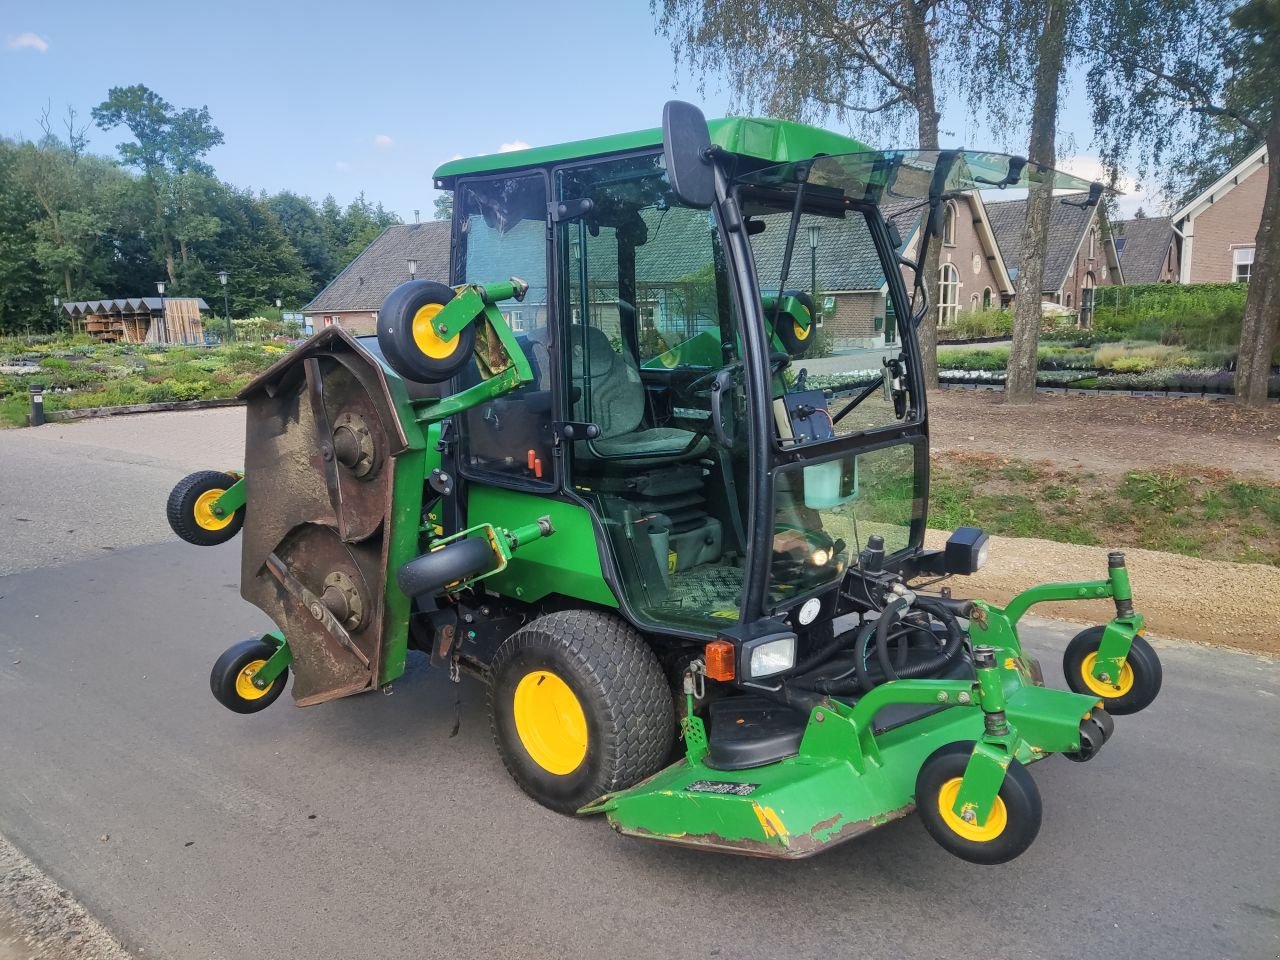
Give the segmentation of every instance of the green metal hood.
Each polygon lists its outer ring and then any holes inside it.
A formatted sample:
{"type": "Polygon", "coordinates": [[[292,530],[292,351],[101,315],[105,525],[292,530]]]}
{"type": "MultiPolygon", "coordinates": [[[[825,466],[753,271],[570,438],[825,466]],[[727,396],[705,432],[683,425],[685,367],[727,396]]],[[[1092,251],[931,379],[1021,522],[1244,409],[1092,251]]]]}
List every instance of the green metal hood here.
{"type": "MultiPolygon", "coordinates": [[[[712,142],[728,151],[776,164],[807,159],[820,154],[844,154],[868,150],[867,146],[851,138],[815,127],[790,121],[764,118],[729,117],[707,121],[712,142]]],[[[543,166],[603,155],[661,146],[663,133],[660,128],[646,130],[447,162],[436,170],[434,176],[439,185],[449,188],[456,177],[543,166]]]]}

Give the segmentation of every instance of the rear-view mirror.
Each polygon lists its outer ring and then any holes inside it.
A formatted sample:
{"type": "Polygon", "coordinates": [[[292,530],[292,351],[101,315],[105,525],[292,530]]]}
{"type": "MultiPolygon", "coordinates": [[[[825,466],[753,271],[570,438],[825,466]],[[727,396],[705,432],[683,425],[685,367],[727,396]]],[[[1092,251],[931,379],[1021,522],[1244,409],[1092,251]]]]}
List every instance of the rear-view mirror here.
{"type": "Polygon", "coordinates": [[[667,177],[673,191],[679,200],[690,207],[706,208],[715,201],[714,171],[710,154],[711,144],[705,117],[699,108],[686,102],[672,100],[666,103],[663,114],[663,145],[667,177]]]}

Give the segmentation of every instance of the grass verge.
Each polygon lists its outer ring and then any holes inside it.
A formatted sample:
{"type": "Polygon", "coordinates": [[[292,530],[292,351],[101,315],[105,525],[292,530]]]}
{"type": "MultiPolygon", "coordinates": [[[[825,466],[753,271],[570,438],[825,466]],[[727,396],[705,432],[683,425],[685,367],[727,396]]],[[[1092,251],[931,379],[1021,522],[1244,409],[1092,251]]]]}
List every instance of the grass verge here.
{"type": "Polygon", "coordinates": [[[1137,547],[1201,558],[1280,566],[1280,485],[1244,480],[1229,472],[1192,469],[1128,472],[1118,481],[1085,471],[1074,472],[989,454],[934,455],[931,487],[930,526],[947,530],[969,524],[993,534],[1077,544],[1137,547]]]}

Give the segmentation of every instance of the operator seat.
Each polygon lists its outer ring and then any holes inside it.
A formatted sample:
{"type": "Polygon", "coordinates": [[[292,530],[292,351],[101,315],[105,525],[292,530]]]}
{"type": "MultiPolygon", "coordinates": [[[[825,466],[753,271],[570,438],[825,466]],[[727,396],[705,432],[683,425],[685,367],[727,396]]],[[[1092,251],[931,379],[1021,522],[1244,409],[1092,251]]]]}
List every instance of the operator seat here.
{"type": "Polygon", "coordinates": [[[706,436],[699,437],[692,431],[671,427],[642,428],[646,405],[645,389],[635,360],[625,350],[620,354],[614,350],[607,335],[598,328],[574,324],[570,327],[572,356],[571,367],[572,387],[581,389],[574,407],[574,418],[595,423],[601,429],[600,437],[589,443],[579,442],[579,455],[605,457],[616,462],[643,465],[701,455],[710,444],[706,436]]]}

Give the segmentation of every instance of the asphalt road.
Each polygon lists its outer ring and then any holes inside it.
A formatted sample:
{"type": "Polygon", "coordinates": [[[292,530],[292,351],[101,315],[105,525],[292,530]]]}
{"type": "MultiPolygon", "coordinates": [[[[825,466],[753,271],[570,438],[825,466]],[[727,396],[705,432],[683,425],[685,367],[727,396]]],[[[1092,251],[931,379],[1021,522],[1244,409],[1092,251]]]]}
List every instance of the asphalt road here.
{"type": "MultiPolygon", "coordinates": [[[[237,594],[238,543],[202,550],[168,540],[127,547],[89,528],[71,563],[35,565],[0,579],[0,830],[76,895],[142,958],[493,957],[760,957],[1271,958],[1280,953],[1280,834],[1275,827],[1280,741],[1280,667],[1255,657],[1163,642],[1166,687],[1151,710],[1119,721],[1116,736],[1096,760],[1081,766],[1054,757],[1032,768],[1044,797],[1044,826],[1034,847],[1010,865],[980,869],[944,855],[913,816],[804,862],[779,863],[682,850],[618,837],[600,820],[577,821],[548,812],[525,798],[505,775],[491,741],[479,684],[454,686],[417,657],[391,696],[371,694],[301,711],[284,699],[259,716],[234,716],[211,700],[206,680],[210,663],[228,644],[268,626],[237,594]]],[[[95,454],[4,457],[12,434],[0,434],[5,483],[0,500],[0,554],[32,551],[32,525],[12,522],[13,492],[63,484],[112,492],[110,519],[126,523],[162,506],[143,497],[115,496],[115,476],[146,489],[176,480],[183,455],[123,465],[95,454]]],[[[1069,628],[1038,620],[1031,643],[1051,674],[1069,628]]]]}

